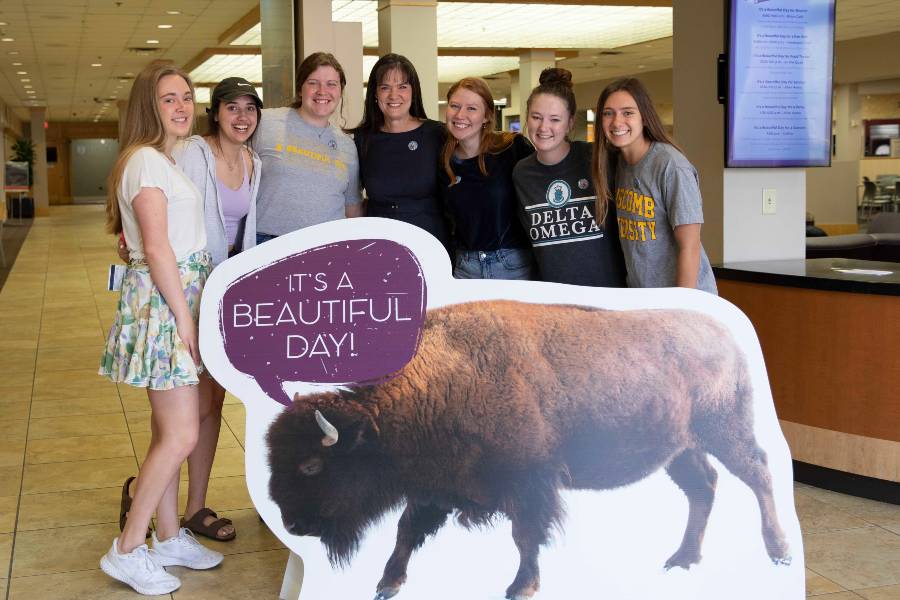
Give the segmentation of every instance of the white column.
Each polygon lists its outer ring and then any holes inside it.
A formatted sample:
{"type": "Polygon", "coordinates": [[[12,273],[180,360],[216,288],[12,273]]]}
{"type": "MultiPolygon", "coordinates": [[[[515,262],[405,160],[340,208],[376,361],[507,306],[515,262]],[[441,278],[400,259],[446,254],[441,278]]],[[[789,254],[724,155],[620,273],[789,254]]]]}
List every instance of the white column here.
{"type": "Polygon", "coordinates": [[[834,133],[836,145],[833,160],[838,161],[857,161],[863,156],[864,132],[861,113],[862,109],[862,104],[857,84],[844,84],[836,86],[834,97],[834,111],[835,116],[834,133]]]}
{"type": "Polygon", "coordinates": [[[34,145],[35,157],[32,170],[33,176],[32,188],[35,207],[35,216],[49,216],[49,202],[46,153],[46,133],[44,127],[46,116],[46,108],[42,107],[30,108],[31,141],[34,145]]]}
{"type": "MultiPolygon", "coordinates": [[[[509,123],[520,118],[520,100],[519,77],[519,72],[510,72],[510,93],[508,98],[506,107],[502,111],[502,118],[503,122],[500,125],[501,129],[508,131],[510,128],[509,123]]],[[[524,126],[524,119],[519,122],[524,126]]]]}
{"type": "Polygon", "coordinates": [[[343,91],[343,104],[330,120],[339,127],[355,127],[362,118],[363,56],[362,25],[358,22],[332,22],[332,3],[319,0],[296,0],[297,28],[297,49],[298,63],[307,56],[316,52],[325,52],[332,53],[341,65],[346,76],[346,85],[343,91]]]}
{"type": "Polygon", "coordinates": [[[699,173],[705,221],[702,231],[703,244],[712,263],[723,262],[805,258],[806,173],[804,169],[724,169],[723,106],[717,103],[716,76],[716,56],[723,51],[724,29],[724,5],[706,0],[679,0],[673,4],[673,92],[675,137],[699,173]],[[773,215],[762,215],[762,192],[763,188],[775,188],[777,195],[777,212],[773,215]]]}
{"type": "Polygon", "coordinates": [[[524,131],[526,123],[526,104],[531,91],[538,85],[541,72],[545,69],[556,66],[554,50],[538,49],[529,49],[522,51],[519,57],[518,98],[515,104],[518,108],[521,125],[524,131]]]}
{"type": "Polygon", "coordinates": [[[437,119],[438,115],[437,29],[437,1],[410,1],[378,0],[379,54],[396,53],[407,57],[415,67],[421,83],[424,108],[429,117],[437,119]]]}
{"type": "Polygon", "coordinates": [[[362,24],[358,22],[335,22],[333,26],[334,30],[334,54],[344,69],[347,81],[343,94],[343,104],[342,109],[344,124],[338,123],[339,126],[354,127],[361,121],[363,112],[363,83],[368,74],[363,74],[363,43],[362,24]]]}
{"type": "Polygon", "coordinates": [[[861,119],[861,101],[857,84],[836,85],[833,98],[834,104],[833,109],[834,121],[833,125],[834,145],[831,167],[810,169],[806,170],[807,184],[807,211],[814,217],[816,225],[841,225],[840,231],[854,231],[857,219],[857,186],[861,181],[859,170],[860,158],[863,153],[864,134],[861,119]]]}
{"type": "Polygon", "coordinates": [[[294,0],[295,6],[297,40],[295,47],[298,59],[296,61],[298,65],[307,56],[315,52],[323,52],[334,53],[335,45],[335,34],[332,24],[332,7],[330,1],[316,0],[294,0]]]}

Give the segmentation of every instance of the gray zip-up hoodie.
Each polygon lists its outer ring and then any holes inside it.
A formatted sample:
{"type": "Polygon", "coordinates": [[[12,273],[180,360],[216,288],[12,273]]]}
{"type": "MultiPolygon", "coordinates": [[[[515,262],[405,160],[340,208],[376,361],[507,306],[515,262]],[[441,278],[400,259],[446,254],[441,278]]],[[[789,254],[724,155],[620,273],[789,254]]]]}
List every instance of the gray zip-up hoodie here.
{"type": "MultiPolygon", "coordinates": [[[[213,267],[222,262],[228,257],[228,245],[223,210],[218,200],[218,192],[216,182],[216,165],[215,158],[210,147],[202,136],[194,135],[184,140],[177,145],[173,153],[176,163],[197,187],[204,199],[204,216],[207,235],[207,250],[211,253],[213,267]]],[[[245,220],[240,249],[245,250],[256,245],[256,208],[261,168],[261,162],[257,153],[251,149],[252,161],[254,166],[250,184],[250,208],[245,220]]]]}

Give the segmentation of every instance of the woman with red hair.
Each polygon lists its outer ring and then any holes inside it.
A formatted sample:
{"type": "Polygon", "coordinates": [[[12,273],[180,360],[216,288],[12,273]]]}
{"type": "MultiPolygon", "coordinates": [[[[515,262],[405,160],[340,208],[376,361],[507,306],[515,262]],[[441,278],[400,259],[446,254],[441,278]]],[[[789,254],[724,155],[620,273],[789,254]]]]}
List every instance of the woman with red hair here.
{"type": "Polygon", "coordinates": [[[449,132],[441,157],[440,186],[445,207],[454,224],[453,236],[455,244],[454,277],[470,279],[531,279],[533,270],[533,259],[530,242],[517,217],[518,203],[512,177],[512,169],[518,161],[535,151],[522,135],[495,131],[495,107],[491,92],[484,80],[470,76],[455,83],[447,92],[446,126],[449,132]]]}

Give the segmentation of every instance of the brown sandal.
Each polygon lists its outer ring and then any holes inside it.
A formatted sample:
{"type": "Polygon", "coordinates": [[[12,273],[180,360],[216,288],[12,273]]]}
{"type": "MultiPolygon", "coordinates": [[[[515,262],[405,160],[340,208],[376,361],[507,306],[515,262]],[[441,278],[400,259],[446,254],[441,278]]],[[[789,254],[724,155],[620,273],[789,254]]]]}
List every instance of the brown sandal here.
{"type": "Polygon", "coordinates": [[[233,526],[233,522],[227,518],[218,518],[217,514],[209,508],[205,507],[196,512],[189,520],[181,518],[181,526],[187,528],[194,533],[217,541],[228,541],[233,540],[236,536],[236,531],[232,531],[229,535],[219,536],[218,533],[222,528],[229,525],[233,526]],[[217,519],[211,523],[206,525],[202,522],[210,515],[217,519]]]}
{"type": "MultiPolygon", "coordinates": [[[[119,523],[120,533],[123,529],[127,520],[127,515],[131,509],[132,499],[129,493],[130,485],[136,478],[133,476],[127,479],[123,486],[120,507],[119,523]]],[[[150,537],[152,532],[148,526],[145,537],[150,537]]]]}

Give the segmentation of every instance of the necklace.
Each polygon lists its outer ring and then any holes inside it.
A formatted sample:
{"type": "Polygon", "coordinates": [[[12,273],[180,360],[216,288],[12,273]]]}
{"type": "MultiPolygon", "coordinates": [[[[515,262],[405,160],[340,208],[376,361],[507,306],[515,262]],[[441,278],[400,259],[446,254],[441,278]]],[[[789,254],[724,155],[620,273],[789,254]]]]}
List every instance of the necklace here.
{"type": "Polygon", "coordinates": [[[236,160],[231,161],[227,158],[219,141],[216,139],[217,152],[214,153],[216,157],[224,161],[229,172],[234,172],[240,165],[242,159],[240,150],[239,148],[236,160]]]}

